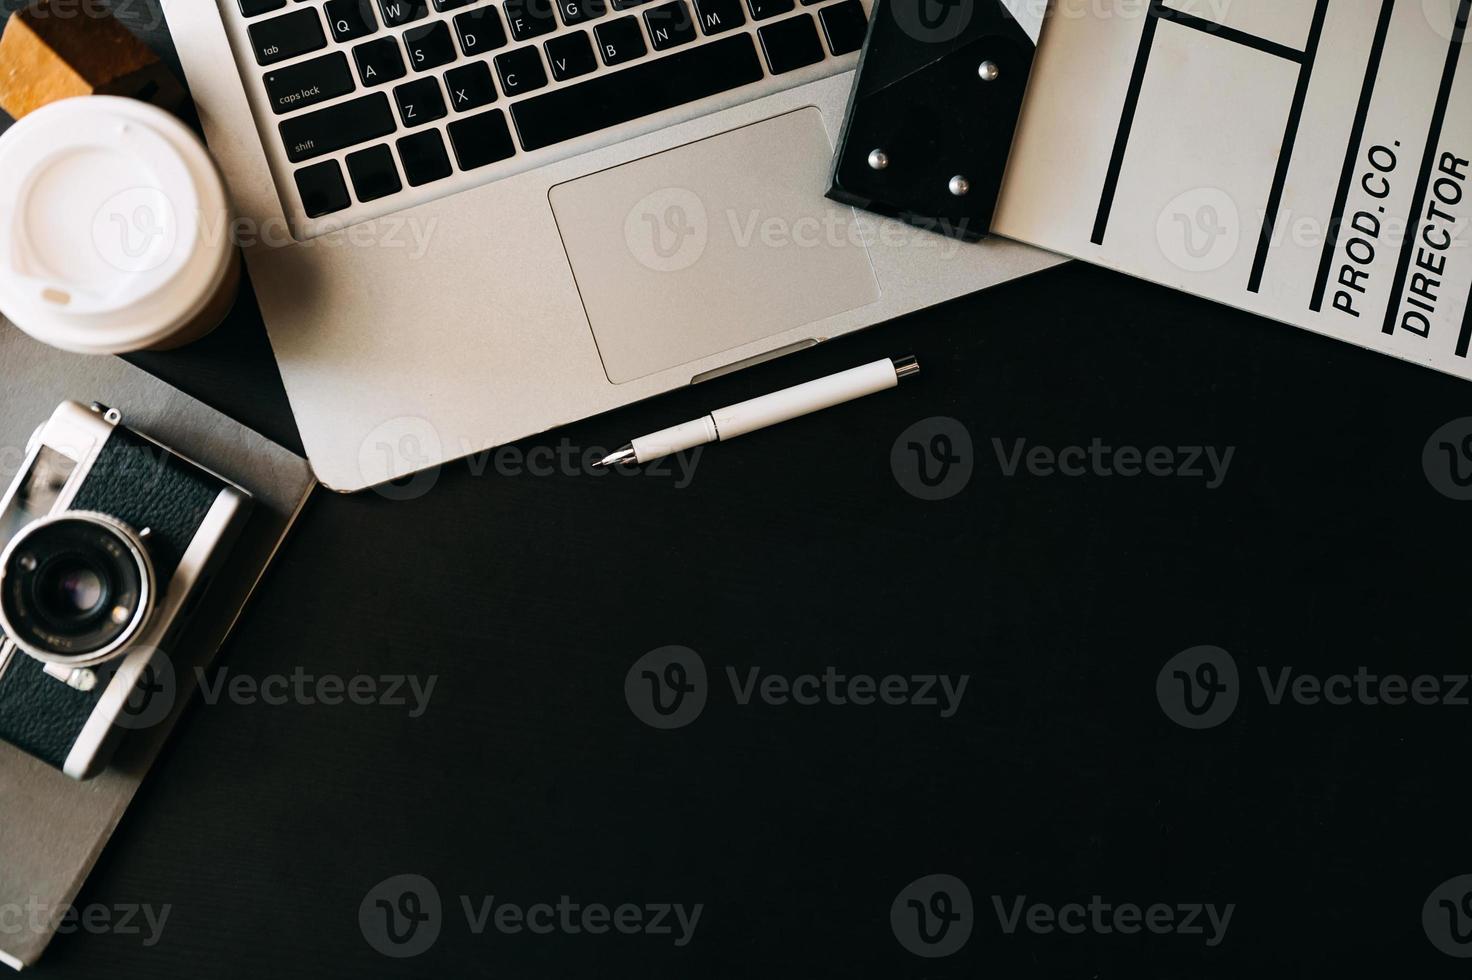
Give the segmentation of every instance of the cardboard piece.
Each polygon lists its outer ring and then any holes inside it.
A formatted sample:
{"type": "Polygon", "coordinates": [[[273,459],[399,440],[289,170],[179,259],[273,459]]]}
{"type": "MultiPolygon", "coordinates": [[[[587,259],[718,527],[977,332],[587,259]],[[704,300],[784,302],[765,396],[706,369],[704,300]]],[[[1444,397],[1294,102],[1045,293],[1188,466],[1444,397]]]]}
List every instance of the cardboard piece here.
{"type": "Polygon", "coordinates": [[[113,95],[139,99],[169,110],[177,109],[184,99],[183,87],[148,47],[102,9],[92,5],[84,9],[70,0],[38,0],[34,4],[11,15],[0,38],[0,108],[17,119],[48,104],[66,98],[90,95],[113,95]]]}
{"type": "Polygon", "coordinates": [[[0,479],[7,487],[22,465],[28,438],[62,400],[99,401],[123,412],[123,422],[244,487],[254,496],[255,506],[248,525],[175,652],[172,708],[159,724],[126,734],[109,769],[94,780],[79,783],[7,744],[0,742],[0,908],[22,910],[5,918],[0,934],[0,961],[16,969],[36,963],[118,823],[180,713],[186,708],[199,668],[213,660],[245,602],[316,485],[306,461],[120,359],[71,355],[41,345],[0,319],[0,467],[0,479]]]}

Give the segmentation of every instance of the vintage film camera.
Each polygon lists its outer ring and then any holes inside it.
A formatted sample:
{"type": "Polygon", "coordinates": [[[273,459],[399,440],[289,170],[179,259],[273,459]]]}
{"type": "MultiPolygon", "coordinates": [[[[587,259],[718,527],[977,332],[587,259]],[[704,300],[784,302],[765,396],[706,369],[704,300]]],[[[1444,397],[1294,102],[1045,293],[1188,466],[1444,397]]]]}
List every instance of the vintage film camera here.
{"type": "Polygon", "coordinates": [[[124,426],[117,410],[66,401],[32,436],[22,468],[0,503],[0,709],[0,738],[80,780],[95,776],[106,766],[120,732],[139,724],[140,680],[153,674],[238,536],[252,505],[248,492],[124,426]]]}

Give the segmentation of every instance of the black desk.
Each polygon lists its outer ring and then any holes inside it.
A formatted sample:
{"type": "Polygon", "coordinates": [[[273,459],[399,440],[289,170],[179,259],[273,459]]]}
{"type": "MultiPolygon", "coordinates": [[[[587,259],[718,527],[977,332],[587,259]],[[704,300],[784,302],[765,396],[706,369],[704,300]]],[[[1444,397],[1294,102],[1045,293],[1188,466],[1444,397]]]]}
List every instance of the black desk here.
{"type": "MultiPolygon", "coordinates": [[[[171,905],[160,941],[113,932],[59,937],[39,977],[477,976],[1281,977],[1465,975],[1423,932],[1422,907],[1438,884],[1472,870],[1464,814],[1468,706],[1299,703],[1291,679],[1339,674],[1466,675],[1468,505],[1439,494],[1422,470],[1423,446],[1439,426],[1469,414],[1469,387],[1450,378],[1077,264],[520,445],[516,456],[444,467],[429,492],[408,500],[323,494],[310,509],[236,633],[213,680],[410,675],[437,683],[422,717],[402,705],[196,703],[80,898],[80,906],[171,905]],[[707,451],[691,478],[509,472],[562,447],[601,447],[726,402],[884,355],[916,352],[924,376],[900,390],[707,451]],[[872,704],[742,702],[728,677],[822,675],[830,668],[847,676],[968,675],[960,706],[872,704]],[[1103,475],[1003,471],[1019,440],[1057,452],[1097,440],[1114,448],[1199,447],[1234,448],[1225,478],[1103,475]],[[913,956],[891,929],[891,906],[910,882],[933,873],[959,877],[972,896],[970,941],[942,960],[913,956]],[[657,731],[626,701],[625,677],[640,656],[670,644],[696,650],[708,674],[705,709],[685,728],[657,731]],[[891,472],[891,448],[912,422],[954,417],[974,441],[970,485],[944,501],[919,500],[891,472]],[[438,941],[416,958],[390,959],[369,945],[358,916],[380,882],[407,873],[433,881],[441,901],[438,941]],[[1175,723],[1157,696],[1157,679],[1173,655],[1203,644],[1226,650],[1238,672],[1236,710],[1202,731],[1175,723]],[[671,935],[591,933],[558,903],[591,906],[704,905],[690,943],[671,935]],[[1119,934],[1118,905],[1166,905],[1205,934],[1119,934]],[[1007,927],[1020,896],[1062,913],[1082,934],[1007,927]],[[529,911],[551,934],[496,927],[502,902],[529,911]],[[1179,906],[1235,906],[1219,945],[1209,919],[1179,906]],[[496,903],[482,933],[473,932],[487,895],[496,903]]],[[[288,441],[291,423],[249,300],[225,330],[190,351],[145,362],[178,384],[288,441]]]]}

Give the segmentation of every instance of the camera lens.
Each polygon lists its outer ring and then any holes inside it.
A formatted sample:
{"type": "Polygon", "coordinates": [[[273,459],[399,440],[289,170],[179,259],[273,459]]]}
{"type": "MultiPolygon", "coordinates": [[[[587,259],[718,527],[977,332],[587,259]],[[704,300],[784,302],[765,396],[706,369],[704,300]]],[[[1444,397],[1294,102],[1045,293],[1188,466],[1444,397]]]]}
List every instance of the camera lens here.
{"type": "Polygon", "coordinates": [[[106,582],[98,572],[78,556],[66,556],[48,569],[37,590],[38,596],[51,617],[62,620],[82,620],[97,614],[106,597],[106,582]]]}
{"type": "Polygon", "coordinates": [[[42,660],[80,666],[101,662],[121,653],[143,627],[151,611],[154,589],[153,569],[139,536],[124,524],[104,515],[73,512],[37,521],[19,532],[0,558],[0,628],[25,651],[42,660]]]}

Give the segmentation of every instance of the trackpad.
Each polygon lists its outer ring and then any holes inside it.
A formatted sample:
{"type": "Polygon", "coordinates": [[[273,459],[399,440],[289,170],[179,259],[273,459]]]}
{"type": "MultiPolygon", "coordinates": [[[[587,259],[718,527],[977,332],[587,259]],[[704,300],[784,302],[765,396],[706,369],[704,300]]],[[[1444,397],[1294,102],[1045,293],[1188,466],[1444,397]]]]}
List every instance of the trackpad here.
{"type": "Polygon", "coordinates": [[[609,380],[619,384],[713,355],[875,302],[880,294],[862,231],[852,210],[824,199],[833,151],[819,111],[810,107],[553,187],[550,198],[609,380]]]}

